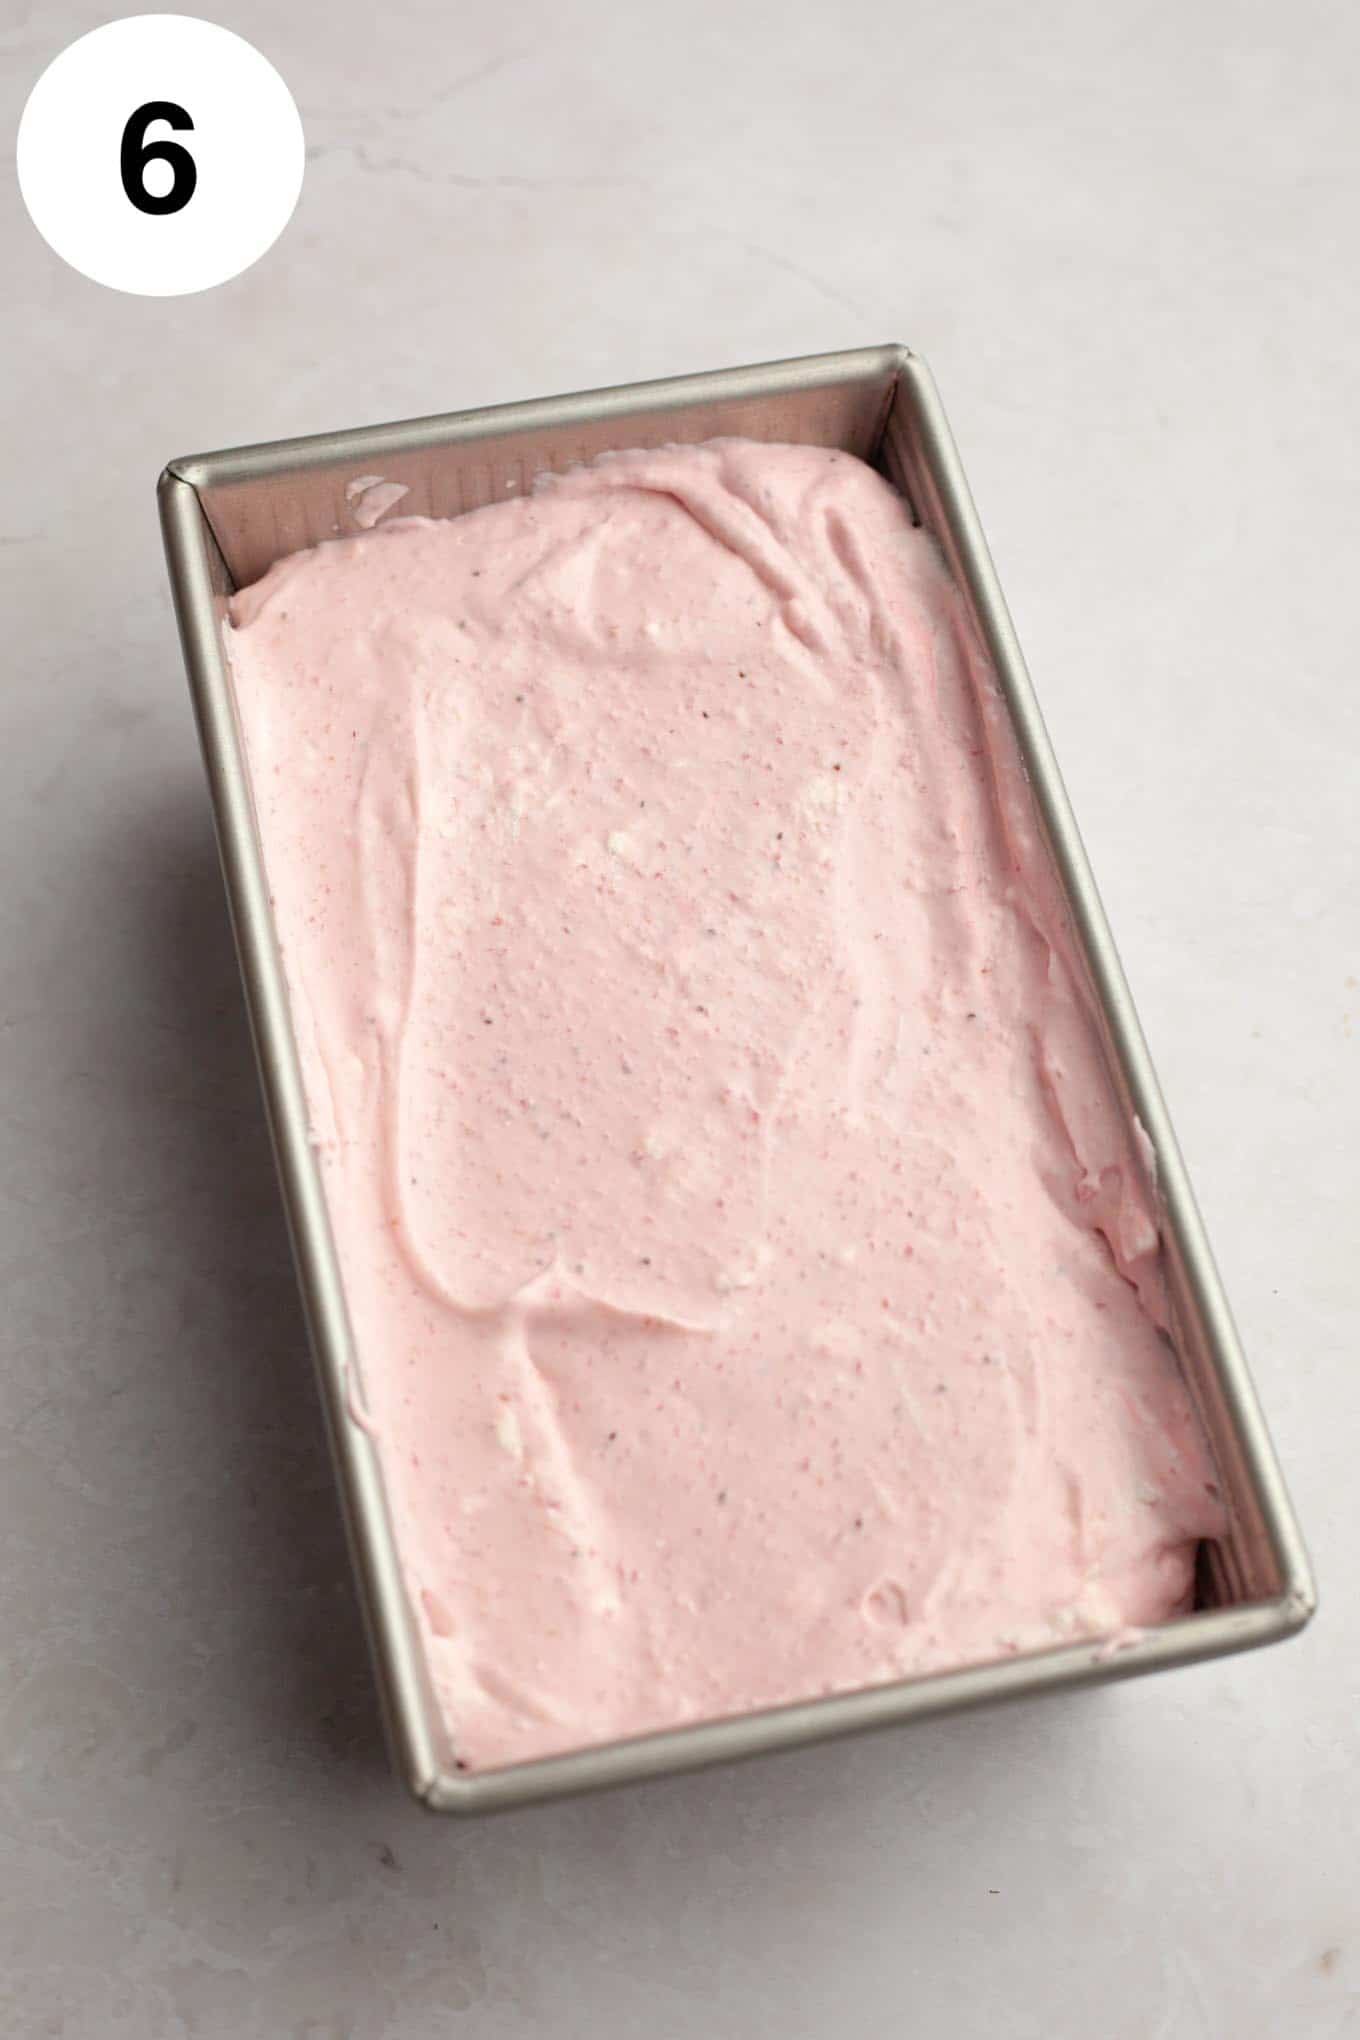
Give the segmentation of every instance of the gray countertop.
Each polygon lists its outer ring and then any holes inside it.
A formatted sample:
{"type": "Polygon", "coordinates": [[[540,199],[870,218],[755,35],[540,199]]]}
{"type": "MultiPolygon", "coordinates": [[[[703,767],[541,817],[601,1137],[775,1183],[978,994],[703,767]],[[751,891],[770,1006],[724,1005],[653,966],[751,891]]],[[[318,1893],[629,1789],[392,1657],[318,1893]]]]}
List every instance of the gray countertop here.
{"type": "MultiPolygon", "coordinates": [[[[0,698],[3,1363],[0,1368],[0,2032],[77,2040],[522,2040],[910,2034],[924,2040],[1262,2040],[1360,2031],[1357,1508],[1356,1229],[1360,1094],[1360,709],[1347,588],[1359,519],[1357,16],[1324,0],[1294,5],[786,6],[449,10],[425,0],[298,10],[225,2],[211,11],[275,60],[301,106],[312,157],[294,222],[256,269],[200,298],[122,298],[69,273],[30,229],[11,178],[0,196],[7,474],[0,528],[6,675],[0,698]],[[458,1828],[417,1813],[388,1781],[258,1103],[152,507],[162,461],[202,447],[891,338],[920,347],[940,379],[1318,1567],[1323,1613],[1295,1644],[1147,1682],[458,1828]]],[[[9,133],[38,70],[105,10],[53,3],[0,17],[0,92],[9,133]]]]}

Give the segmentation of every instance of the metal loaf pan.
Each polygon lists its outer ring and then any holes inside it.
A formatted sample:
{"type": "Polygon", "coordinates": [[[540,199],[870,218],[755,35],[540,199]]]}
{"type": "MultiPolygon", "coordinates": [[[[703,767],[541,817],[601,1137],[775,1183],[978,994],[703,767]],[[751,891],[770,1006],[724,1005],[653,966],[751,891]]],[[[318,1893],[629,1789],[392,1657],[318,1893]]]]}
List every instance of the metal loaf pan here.
{"type": "Polygon", "coordinates": [[[1282,1639],[1305,1624],[1316,1602],[1310,1569],[1113,944],[931,374],[908,348],[885,346],[285,441],[172,461],[159,486],[165,546],[264,1091],[335,1461],[396,1765],[416,1796],[433,1809],[469,1814],[999,1701],[1172,1667],[1282,1639]],[[1040,818],[1075,922],[1124,1108],[1137,1114],[1153,1146],[1178,1347],[1216,1457],[1231,1519],[1227,1539],[1203,1554],[1197,1610],[1112,1649],[1088,1639],[1057,1649],[695,1726],[485,1773],[461,1773],[437,1713],[399,1569],[379,1458],[347,1402],[349,1327],[307,1117],[222,637],[225,598],[289,552],[355,527],[345,484],[365,474],[405,485],[400,511],[447,518],[531,487],[535,476],[616,449],[723,436],[821,444],[851,451],[883,470],[941,546],[970,603],[1011,713],[1040,818]]]}

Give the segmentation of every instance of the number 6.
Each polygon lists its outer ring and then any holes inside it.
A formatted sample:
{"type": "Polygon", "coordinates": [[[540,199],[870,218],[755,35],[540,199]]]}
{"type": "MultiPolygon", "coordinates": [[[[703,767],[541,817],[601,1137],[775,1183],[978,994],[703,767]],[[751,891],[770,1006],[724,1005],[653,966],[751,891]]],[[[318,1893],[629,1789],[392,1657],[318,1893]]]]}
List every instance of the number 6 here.
{"type": "Polygon", "coordinates": [[[155,121],[165,121],[173,130],[192,131],[195,123],[180,105],[166,101],[151,101],[140,106],[128,119],[121,138],[120,161],[121,179],[126,196],[136,209],[150,215],[168,215],[182,210],[191,200],[197,184],[197,164],[183,145],[164,138],[145,142],[146,129],[155,121]],[[172,174],[171,188],[160,196],[147,191],[143,178],[147,163],[159,159],[169,164],[172,174]]]}

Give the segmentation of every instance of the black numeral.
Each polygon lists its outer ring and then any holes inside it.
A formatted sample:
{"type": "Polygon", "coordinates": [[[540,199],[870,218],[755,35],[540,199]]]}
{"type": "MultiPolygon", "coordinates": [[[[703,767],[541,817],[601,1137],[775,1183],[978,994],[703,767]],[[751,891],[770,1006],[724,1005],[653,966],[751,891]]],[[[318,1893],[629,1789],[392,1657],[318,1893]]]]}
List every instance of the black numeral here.
{"type": "Polygon", "coordinates": [[[151,215],[168,215],[182,210],[191,200],[197,184],[197,167],[184,145],[167,139],[145,140],[146,130],[153,122],[163,121],[176,131],[193,131],[194,122],[180,105],[166,101],[151,101],[137,108],[127,122],[122,135],[120,157],[121,180],[128,200],[141,212],[151,215]],[[158,159],[170,165],[172,175],[171,188],[161,196],[148,191],[143,180],[147,164],[158,159]]]}

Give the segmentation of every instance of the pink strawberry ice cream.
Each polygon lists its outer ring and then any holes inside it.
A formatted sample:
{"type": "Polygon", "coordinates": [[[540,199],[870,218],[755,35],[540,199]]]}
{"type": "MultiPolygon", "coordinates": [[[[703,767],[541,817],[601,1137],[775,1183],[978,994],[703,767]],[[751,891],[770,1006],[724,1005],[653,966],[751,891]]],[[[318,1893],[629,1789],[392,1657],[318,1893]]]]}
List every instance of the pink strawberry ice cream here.
{"type": "Polygon", "coordinates": [[[1197,1541],[1223,1530],[1209,1456],[1167,1338],[1156,1221],[1142,1159],[1116,1105],[1003,709],[938,555],[885,481],[846,454],[731,441],[609,458],[519,499],[445,523],[406,518],[285,560],[233,601],[231,661],[315,1137],[353,1326],[362,1407],[379,1441],[410,1592],[456,1755],[475,1769],[1149,1624],[1188,1607],[1197,1541]]]}

